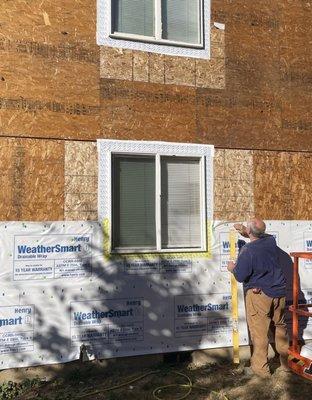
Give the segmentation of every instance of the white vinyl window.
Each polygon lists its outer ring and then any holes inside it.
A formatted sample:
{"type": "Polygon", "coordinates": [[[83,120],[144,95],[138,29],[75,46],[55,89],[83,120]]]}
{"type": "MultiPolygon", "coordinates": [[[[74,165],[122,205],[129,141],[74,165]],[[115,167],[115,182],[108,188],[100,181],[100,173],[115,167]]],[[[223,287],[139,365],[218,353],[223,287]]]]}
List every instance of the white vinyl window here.
{"type": "Polygon", "coordinates": [[[122,39],[162,44],[175,45],[183,47],[188,47],[203,48],[204,44],[203,36],[204,24],[203,0],[111,0],[111,38],[122,39]]]}
{"type": "Polygon", "coordinates": [[[153,251],[157,252],[184,251],[206,251],[205,186],[205,165],[204,157],[162,155],[158,154],[119,154],[113,153],[111,157],[112,199],[111,215],[112,219],[112,250],[116,252],[140,252],[153,251]]]}

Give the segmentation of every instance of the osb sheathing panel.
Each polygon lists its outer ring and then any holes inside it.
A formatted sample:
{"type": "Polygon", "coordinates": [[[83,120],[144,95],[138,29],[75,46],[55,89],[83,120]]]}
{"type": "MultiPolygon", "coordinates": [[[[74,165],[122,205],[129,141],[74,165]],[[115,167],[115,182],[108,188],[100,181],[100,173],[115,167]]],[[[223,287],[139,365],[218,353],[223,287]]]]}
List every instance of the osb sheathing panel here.
{"type": "Polygon", "coordinates": [[[97,150],[96,143],[80,142],[66,142],[65,147],[65,195],[64,214],[65,220],[97,220],[97,178],[98,174],[97,157],[97,150]]]}
{"type": "Polygon", "coordinates": [[[227,136],[224,141],[224,145],[231,147],[273,149],[311,150],[312,142],[308,142],[306,138],[308,133],[312,128],[312,122],[308,112],[311,108],[312,98],[310,94],[311,75],[309,69],[311,55],[309,39],[311,35],[311,2],[292,2],[284,0],[273,2],[265,0],[260,2],[248,2],[244,1],[228,2],[223,10],[226,24],[226,80],[228,97],[235,99],[235,105],[231,107],[228,122],[226,126],[227,136]],[[248,102],[246,113],[243,109],[248,102]],[[258,116],[260,111],[263,118],[258,116]],[[256,104],[252,103],[256,98],[256,104]]]}
{"type": "Polygon", "coordinates": [[[311,174],[312,154],[298,153],[290,153],[290,173],[288,178],[288,189],[291,193],[290,204],[290,212],[293,217],[292,219],[312,220],[312,211],[311,207],[312,195],[311,174]],[[290,176],[290,183],[289,181],[290,176]]]}
{"type": "Polygon", "coordinates": [[[190,142],[194,141],[194,133],[196,130],[196,114],[195,89],[184,86],[176,86],[136,82],[130,82],[118,80],[103,80],[101,82],[101,127],[102,137],[122,139],[153,140],[162,140],[184,142],[190,142]]]}
{"type": "Polygon", "coordinates": [[[255,186],[254,190],[255,204],[255,212],[267,219],[293,220],[297,219],[302,220],[310,220],[312,217],[312,213],[310,205],[312,200],[312,193],[310,167],[312,160],[312,153],[261,152],[254,152],[254,160],[255,186]]]}
{"type": "Polygon", "coordinates": [[[64,215],[64,143],[60,141],[39,140],[27,139],[8,139],[0,138],[0,158],[3,166],[1,174],[0,209],[0,220],[30,220],[35,221],[58,220],[62,220],[64,215]]]}
{"type": "MultiPolygon", "coordinates": [[[[223,141],[227,147],[256,148],[270,148],[272,144],[272,136],[277,136],[280,128],[280,109],[277,94],[279,87],[279,58],[277,49],[278,41],[278,32],[276,22],[278,15],[276,5],[267,1],[260,3],[240,1],[234,3],[228,2],[225,10],[226,32],[226,89],[221,100],[223,107],[228,108],[228,117],[224,126],[227,136],[223,135],[223,141]]],[[[204,120],[200,125],[208,127],[204,120]]],[[[200,119],[204,118],[200,112],[200,119]]]]}
{"type": "Polygon", "coordinates": [[[170,56],[139,51],[126,50],[115,48],[105,47],[101,46],[101,66],[100,70],[101,78],[112,79],[116,79],[154,83],[181,85],[222,89],[225,87],[225,32],[213,26],[211,28],[211,60],[204,60],[184,57],[170,56]]]}
{"type": "Polygon", "coordinates": [[[278,153],[270,152],[256,151],[254,154],[254,185],[255,213],[265,219],[272,219],[281,220],[296,219],[291,209],[291,200],[292,194],[291,185],[294,178],[291,174],[291,169],[290,154],[285,152],[278,153]]]}
{"type": "Polygon", "coordinates": [[[212,57],[210,61],[178,58],[138,52],[102,49],[101,74],[106,79],[125,80],[159,85],[158,94],[166,97],[168,92],[181,92],[185,97],[178,108],[169,100],[166,104],[174,110],[157,112],[158,108],[163,109],[163,101],[153,100],[154,114],[142,104],[137,106],[119,93],[107,99],[102,95],[101,111],[99,101],[100,51],[95,42],[96,24],[96,2],[92,0],[64,0],[59,2],[35,0],[20,2],[8,0],[0,12],[1,33],[0,44],[0,135],[52,137],[78,139],[90,139],[114,135],[118,137],[148,139],[150,130],[152,138],[163,140],[202,142],[225,148],[296,150],[312,150],[312,142],[308,140],[312,129],[312,119],[309,114],[312,107],[311,87],[312,83],[310,68],[312,56],[310,39],[312,11],[311,2],[306,1],[294,2],[287,0],[253,2],[220,0],[212,0],[212,21],[225,23],[225,32],[213,27],[211,33],[211,51],[212,57]],[[183,92],[180,86],[188,86],[192,90],[183,92]],[[184,116],[185,132],[180,121],[184,116]],[[99,114],[103,120],[100,129],[99,114]],[[190,104],[188,113],[186,104],[190,104]]]}
{"type": "Polygon", "coordinates": [[[57,45],[64,44],[64,37],[66,37],[66,41],[72,43],[79,43],[90,45],[95,39],[96,9],[94,0],[69,0],[56,2],[48,0],[29,0],[25,1],[5,0],[5,6],[1,8],[1,18],[2,22],[1,27],[1,36],[13,41],[22,39],[28,41],[50,43],[57,45]]]}
{"type": "Polygon", "coordinates": [[[245,220],[249,218],[254,214],[253,171],[253,155],[251,151],[225,150],[220,149],[215,151],[214,168],[214,219],[237,220],[245,220]]]}
{"type": "Polygon", "coordinates": [[[17,99],[19,98],[28,99],[40,98],[40,102],[46,102],[53,101],[63,103],[81,103],[83,93],[83,102],[87,105],[95,107],[98,105],[98,97],[96,96],[98,87],[97,68],[96,64],[81,63],[69,60],[47,61],[40,58],[29,55],[19,55],[18,57],[13,53],[7,53],[1,60],[1,74],[4,79],[1,92],[5,92],[7,98],[17,99]]]}
{"type": "Polygon", "coordinates": [[[96,138],[99,132],[99,50],[95,41],[95,2],[90,0],[80,1],[70,0],[61,2],[59,6],[52,1],[37,1],[19,2],[8,0],[0,12],[1,31],[0,46],[1,67],[0,72],[0,135],[53,137],[60,138],[96,138]]]}
{"type": "MultiPolygon", "coordinates": [[[[183,85],[196,86],[195,96],[194,121],[190,126],[194,126],[193,132],[187,135],[190,141],[210,143],[222,148],[235,148],[277,150],[312,150],[312,142],[307,139],[312,129],[312,119],[310,115],[312,104],[312,76],[309,68],[312,51],[309,52],[312,11],[310,2],[290,2],[286,0],[254,2],[234,1],[212,1],[212,21],[225,22],[225,32],[212,28],[212,58],[208,64],[202,60],[177,60],[171,57],[134,52],[125,52],[125,76],[109,64],[110,52],[117,52],[117,57],[123,59],[123,51],[102,48],[102,77],[118,80],[125,79],[163,85],[163,96],[167,95],[167,86],[173,91],[183,85]],[[195,83],[192,77],[195,63],[195,83]],[[109,60],[105,69],[105,56],[109,60]]],[[[144,138],[137,131],[147,124],[146,113],[135,110],[128,122],[123,120],[119,113],[115,114],[114,104],[121,110],[119,94],[111,95],[108,101],[102,93],[102,109],[106,108],[102,117],[109,120],[109,135],[121,131],[123,137],[144,138]]],[[[159,129],[159,139],[167,140],[168,134],[167,130],[159,129]]],[[[180,131],[175,132],[172,126],[172,140],[178,140],[181,136],[180,131]]],[[[124,103],[124,109],[127,117],[133,108],[124,103]]],[[[107,135],[106,125],[102,123],[101,135],[107,135]]],[[[150,118],[151,131],[154,131],[155,119],[150,118]]],[[[146,90],[153,92],[152,86],[146,86],[146,90]]],[[[192,97],[184,101],[192,103],[192,97]]],[[[155,110],[155,118],[161,118],[155,110]]]]}

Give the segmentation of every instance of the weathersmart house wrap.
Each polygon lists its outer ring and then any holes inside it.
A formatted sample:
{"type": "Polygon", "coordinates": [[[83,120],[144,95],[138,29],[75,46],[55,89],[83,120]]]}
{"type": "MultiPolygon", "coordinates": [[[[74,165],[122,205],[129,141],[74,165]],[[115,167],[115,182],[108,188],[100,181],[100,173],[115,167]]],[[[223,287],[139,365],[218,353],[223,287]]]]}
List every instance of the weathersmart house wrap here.
{"type": "MultiPolygon", "coordinates": [[[[210,229],[211,255],[205,258],[186,256],[182,258],[144,260],[140,257],[124,260],[107,259],[103,253],[103,232],[100,224],[95,222],[67,222],[33,223],[10,222],[0,224],[1,299],[0,314],[0,366],[6,368],[64,362],[78,359],[82,350],[90,358],[108,358],[144,354],[223,347],[230,347],[232,343],[230,276],[225,267],[229,257],[229,231],[232,224],[214,221],[210,229]]],[[[266,221],[269,233],[275,235],[280,246],[286,251],[312,251],[312,223],[300,221],[266,221]]],[[[300,265],[301,287],[301,301],[312,303],[312,265],[309,260],[300,265]]],[[[239,285],[239,323],[240,345],[248,344],[242,289],[239,285]]],[[[312,338],[312,321],[302,319],[301,330],[305,338],[312,338]]],[[[290,274],[291,265],[285,264],[290,274]]],[[[291,302],[291,291],[287,298],[291,302]]]]}

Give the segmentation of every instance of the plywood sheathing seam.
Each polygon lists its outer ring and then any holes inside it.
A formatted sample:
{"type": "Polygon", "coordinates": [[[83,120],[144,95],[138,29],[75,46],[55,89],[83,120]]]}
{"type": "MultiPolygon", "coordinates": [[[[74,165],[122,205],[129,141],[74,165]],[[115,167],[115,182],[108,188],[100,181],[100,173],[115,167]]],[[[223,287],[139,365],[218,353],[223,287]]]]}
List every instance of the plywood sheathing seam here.
{"type": "Polygon", "coordinates": [[[65,202],[64,207],[65,215],[65,220],[97,220],[97,150],[96,143],[80,142],[65,142],[65,202]]]}
{"type": "Polygon", "coordinates": [[[39,140],[29,139],[8,139],[0,138],[0,158],[5,166],[1,175],[1,185],[0,220],[22,220],[26,221],[30,220],[35,221],[62,220],[64,216],[64,143],[60,141],[39,140]]]}
{"type": "Polygon", "coordinates": [[[114,48],[101,46],[100,76],[104,79],[115,79],[156,83],[192,86],[193,87],[204,87],[221,89],[225,87],[225,32],[211,25],[211,59],[207,60],[173,56],[169,56],[160,54],[114,48]]]}

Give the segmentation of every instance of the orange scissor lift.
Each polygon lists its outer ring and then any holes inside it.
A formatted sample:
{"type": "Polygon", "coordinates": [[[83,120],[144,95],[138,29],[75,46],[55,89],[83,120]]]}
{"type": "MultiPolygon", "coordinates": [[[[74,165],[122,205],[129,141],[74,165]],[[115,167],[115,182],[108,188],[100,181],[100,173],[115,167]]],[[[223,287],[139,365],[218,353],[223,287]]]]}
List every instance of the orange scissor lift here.
{"type": "Polygon", "coordinates": [[[299,258],[312,260],[312,253],[304,252],[295,252],[289,254],[294,258],[293,273],[293,303],[289,308],[292,314],[292,344],[288,352],[289,353],[288,362],[289,367],[297,374],[312,381],[312,344],[305,345],[301,347],[298,340],[299,330],[299,317],[303,316],[308,318],[312,316],[312,312],[307,311],[307,307],[312,307],[312,304],[299,304],[299,258]]]}

